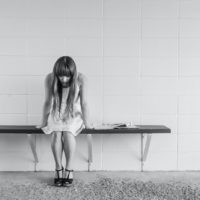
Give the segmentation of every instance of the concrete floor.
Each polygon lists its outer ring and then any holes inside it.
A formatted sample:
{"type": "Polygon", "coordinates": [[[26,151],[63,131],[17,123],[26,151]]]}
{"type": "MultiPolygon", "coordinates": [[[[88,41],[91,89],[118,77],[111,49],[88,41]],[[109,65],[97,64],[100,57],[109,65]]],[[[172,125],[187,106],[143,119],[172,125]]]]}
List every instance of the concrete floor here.
{"type": "MultiPolygon", "coordinates": [[[[85,183],[93,181],[100,176],[102,176],[112,178],[126,178],[134,180],[139,180],[145,182],[147,181],[162,182],[162,183],[171,181],[180,182],[186,183],[192,185],[196,185],[200,186],[200,171],[184,172],[146,172],[124,171],[95,171],[89,172],[77,171],[75,172],[74,173],[74,179],[77,179],[84,180],[85,183]]],[[[3,184],[5,181],[8,182],[10,181],[20,183],[48,183],[52,182],[55,174],[55,172],[49,172],[44,171],[46,172],[0,172],[0,184],[3,184]]]]}

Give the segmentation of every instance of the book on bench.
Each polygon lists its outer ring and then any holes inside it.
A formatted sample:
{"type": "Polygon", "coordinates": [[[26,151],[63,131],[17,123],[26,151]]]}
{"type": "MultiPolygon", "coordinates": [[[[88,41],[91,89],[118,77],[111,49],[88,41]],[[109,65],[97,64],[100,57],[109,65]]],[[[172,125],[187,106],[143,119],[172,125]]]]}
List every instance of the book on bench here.
{"type": "Polygon", "coordinates": [[[102,124],[94,125],[94,129],[114,129],[129,128],[136,128],[136,126],[129,124],[131,125],[124,123],[109,123],[107,124],[102,124]]]}

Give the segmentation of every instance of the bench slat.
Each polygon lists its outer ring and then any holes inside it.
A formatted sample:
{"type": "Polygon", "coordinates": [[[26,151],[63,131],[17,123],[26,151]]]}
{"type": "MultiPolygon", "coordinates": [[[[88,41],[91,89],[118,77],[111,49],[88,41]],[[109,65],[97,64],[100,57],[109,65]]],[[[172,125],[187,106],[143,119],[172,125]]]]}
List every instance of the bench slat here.
{"type": "MultiPolygon", "coordinates": [[[[149,133],[149,134],[156,133],[171,133],[171,130],[167,127],[163,125],[136,125],[135,124],[136,128],[124,128],[106,129],[82,129],[84,130],[80,133],[83,134],[119,134],[123,133],[128,134],[149,133]]],[[[41,129],[37,129],[35,126],[31,125],[1,125],[0,128],[0,134],[8,133],[25,134],[44,134],[44,133],[41,129]]]]}

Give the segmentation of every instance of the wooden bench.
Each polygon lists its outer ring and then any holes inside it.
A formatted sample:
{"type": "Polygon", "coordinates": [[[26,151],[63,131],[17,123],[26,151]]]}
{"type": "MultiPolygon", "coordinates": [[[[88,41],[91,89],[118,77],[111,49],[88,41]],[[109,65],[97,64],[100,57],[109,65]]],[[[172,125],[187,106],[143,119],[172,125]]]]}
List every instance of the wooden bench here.
{"type": "MultiPolygon", "coordinates": [[[[146,161],[151,141],[152,134],[156,134],[171,133],[171,130],[167,127],[163,125],[135,125],[135,127],[133,128],[128,128],[106,129],[85,129],[80,133],[83,134],[87,134],[88,148],[88,171],[90,171],[93,160],[92,143],[92,135],[97,134],[141,134],[141,171],[143,171],[144,163],[146,161]],[[146,141],[144,146],[144,139],[145,135],[147,137],[146,141]]],[[[1,124],[0,129],[0,134],[28,134],[29,142],[34,158],[35,170],[36,172],[36,166],[39,161],[38,158],[36,148],[36,135],[34,134],[44,134],[42,130],[38,129],[34,126],[30,125],[21,126],[17,125],[10,125],[2,126],[1,124]]]]}

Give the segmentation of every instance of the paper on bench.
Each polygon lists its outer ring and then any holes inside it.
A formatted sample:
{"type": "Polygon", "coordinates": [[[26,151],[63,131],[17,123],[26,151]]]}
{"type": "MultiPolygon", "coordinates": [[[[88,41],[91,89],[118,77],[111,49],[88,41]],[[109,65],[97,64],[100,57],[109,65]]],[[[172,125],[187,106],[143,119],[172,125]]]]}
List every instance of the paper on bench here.
{"type": "Polygon", "coordinates": [[[116,129],[120,128],[118,129],[123,128],[136,128],[136,126],[131,124],[121,123],[116,123],[110,124],[112,123],[108,124],[110,123],[106,124],[99,124],[93,125],[93,128],[96,129],[114,129],[118,128],[116,129]]]}
{"type": "Polygon", "coordinates": [[[113,124],[97,124],[99,125],[95,125],[94,128],[95,129],[113,129],[114,128],[113,124]]]}
{"type": "Polygon", "coordinates": [[[45,134],[51,134],[53,132],[52,129],[51,129],[47,126],[45,127],[42,128],[42,129],[45,134]]]}

